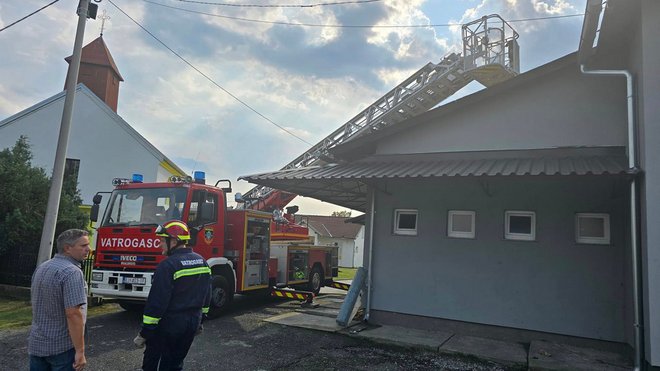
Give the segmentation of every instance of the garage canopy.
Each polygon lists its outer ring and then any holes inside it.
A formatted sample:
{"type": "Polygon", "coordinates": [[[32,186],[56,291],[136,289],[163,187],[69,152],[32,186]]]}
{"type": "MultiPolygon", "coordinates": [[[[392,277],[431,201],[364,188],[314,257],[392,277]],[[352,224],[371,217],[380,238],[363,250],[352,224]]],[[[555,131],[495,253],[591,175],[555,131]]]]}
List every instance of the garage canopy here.
{"type": "Polygon", "coordinates": [[[591,147],[589,148],[567,148],[532,150],[489,151],[393,155],[374,155],[352,162],[315,166],[242,176],[238,178],[257,184],[316,199],[359,211],[365,212],[367,185],[380,179],[398,178],[403,179],[453,177],[538,176],[630,175],[625,154],[625,147],[591,147]]]}

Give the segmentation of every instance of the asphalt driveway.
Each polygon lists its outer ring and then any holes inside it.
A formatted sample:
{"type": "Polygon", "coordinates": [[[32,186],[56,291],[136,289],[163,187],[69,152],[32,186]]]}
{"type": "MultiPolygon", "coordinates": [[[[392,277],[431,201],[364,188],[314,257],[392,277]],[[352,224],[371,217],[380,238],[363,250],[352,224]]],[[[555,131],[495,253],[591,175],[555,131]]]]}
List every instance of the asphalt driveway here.
{"type": "MultiPolygon", "coordinates": [[[[204,332],[196,338],[184,365],[187,370],[505,370],[503,366],[472,359],[443,355],[433,352],[423,352],[387,346],[344,335],[286,326],[265,322],[266,318],[293,311],[298,307],[296,303],[271,299],[244,297],[238,296],[230,311],[223,316],[206,322],[204,332]]],[[[88,322],[87,350],[88,370],[139,370],[143,351],[134,347],[132,340],[138,331],[141,320],[141,314],[122,311],[92,318],[88,322]]],[[[0,370],[28,370],[28,358],[26,351],[27,329],[0,332],[0,370]]]]}

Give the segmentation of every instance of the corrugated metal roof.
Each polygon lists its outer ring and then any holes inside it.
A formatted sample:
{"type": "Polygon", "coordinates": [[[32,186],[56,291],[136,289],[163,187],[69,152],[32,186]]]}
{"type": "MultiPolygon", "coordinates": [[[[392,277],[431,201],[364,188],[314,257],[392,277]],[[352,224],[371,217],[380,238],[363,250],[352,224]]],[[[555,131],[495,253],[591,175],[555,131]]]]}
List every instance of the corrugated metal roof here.
{"type": "Polygon", "coordinates": [[[508,176],[552,176],[625,175],[629,174],[626,155],[622,146],[609,148],[567,148],[534,150],[490,151],[404,155],[372,156],[356,162],[293,169],[243,176],[239,178],[255,183],[332,203],[361,211],[366,209],[366,184],[370,179],[411,178],[469,177],[508,176]]]}
{"type": "MultiPolygon", "coordinates": [[[[373,156],[367,159],[350,163],[310,167],[258,174],[240,177],[258,184],[258,180],[275,179],[347,179],[443,177],[460,176],[489,176],[562,175],[607,175],[626,174],[628,170],[627,161],[625,155],[611,154],[553,155],[549,153],[539,156],[491,158],[478,158],[466,153],[465,157],[455,154],[439,155],[434,153],[433,159],[407,159],[408,156],[373,156]]],[[[481,153],[488,157],[487,152],[481,153]]]]}

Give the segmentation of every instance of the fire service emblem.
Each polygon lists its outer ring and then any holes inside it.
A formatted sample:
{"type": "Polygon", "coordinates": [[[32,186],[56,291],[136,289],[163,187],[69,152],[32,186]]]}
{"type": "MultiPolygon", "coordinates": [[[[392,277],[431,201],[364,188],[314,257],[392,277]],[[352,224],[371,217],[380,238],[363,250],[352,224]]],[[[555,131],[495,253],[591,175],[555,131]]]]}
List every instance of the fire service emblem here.
{"type": "Polygon", "coordinates": [[[211,244],[212,240],[213,242],[214,233],[213,229],[212,229],[209,228],[204,230],[204,239],[206,244],[211,244]]]}

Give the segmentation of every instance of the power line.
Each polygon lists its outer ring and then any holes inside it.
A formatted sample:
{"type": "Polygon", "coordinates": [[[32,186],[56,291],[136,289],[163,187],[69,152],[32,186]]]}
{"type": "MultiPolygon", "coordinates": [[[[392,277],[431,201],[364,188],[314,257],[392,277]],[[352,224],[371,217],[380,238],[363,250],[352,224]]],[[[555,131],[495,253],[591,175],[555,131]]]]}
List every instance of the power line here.
{"type": "MultiPolygon", "coordinates": [[[[144,2],[163,7],[186,12],[214,17],[247,22],[278,25],[291,26],[314,27],[343,28],[350,28],[395,27],[430,27],[429,25],[409,26],[385,26],[363,25],[348,25],[326,24],[295,23],[279,21],[270,21],[223,15],[176,7],[149,0],[143,0],[144,2]]],[[[444,26],[451,26],[448,24],[444,26]]]]}
{"type": "Polygon", "coordinates": [[[347,1],[333,2],[310,4],[282,4],[278,5],[274,4],[247,4],[225,3],[208,2],[204,1],[188,0],[175,0],[181,2],[207,5],[211,5],[233,7],[243,7],[266,8],[309,8],[323,6],[330,6],[352,4],[360,4],[369,3],[380,2],[383,0],[363,0],[347,1]]]}
{"type": "Polygon", "coordinates": [[[507,20],[508,23],[515,23],[531,21],[547,20],[554,19],[568,18],[575,17],[581,17],[585,15],[584,13],[581,13],[577,14],[566,15],[554,16],[538,17],[532,18],[528,18],[513,20],[507,20]]]}
{"type": "Polygon", "coordinates": [[[14,22],[0,29],[0,33],[1,32],[10,27],[24,20],[33,15],[50,6],[59,1],[60,0],[55,0],[50,3],[33,12],[14,22]]]}
{"type": "Polygon", "coordinates": [[[144,27],[115,4],[112,0],[108,0],[110,4],[111,4],[138,26],[163,46],[189,66],[217,87],[259,116],[277,127],[303,142],[311,146],[313,145],[287,129],[276,123],[236,96],[223,87],[187,60],[182,56],[167,45],[152,33],[144,27]]]}
{"type": "MultiPolygon", "coordinates": [[[[143,0],[144,2],[163,7],[186,12],[214,17],[240,21],[269,24],[289,26],[316,27],[339,28],[419,28],[442,27],[462,26],[462,23],[429,24],[409,25],[352,25],[330,24],[295,23],[279,21],[270,21],[247,18],[223,15],[181,8],[164,4],[149,0],[143,0]]],[[[529,18],[518,19],[507,21],[509,23],[514,23],[545,20],[566,18],[575,17],[583,17],[584,13],[577,14],[529,18]]]]}

